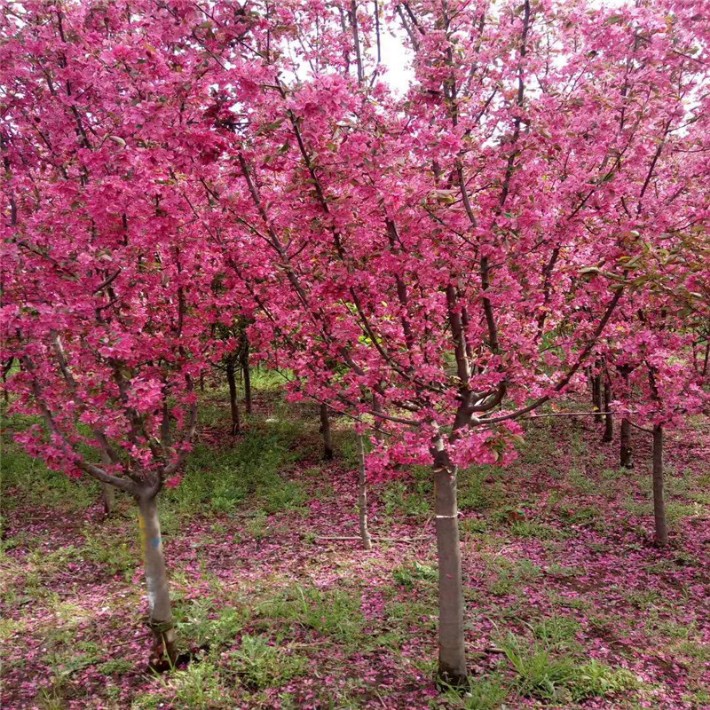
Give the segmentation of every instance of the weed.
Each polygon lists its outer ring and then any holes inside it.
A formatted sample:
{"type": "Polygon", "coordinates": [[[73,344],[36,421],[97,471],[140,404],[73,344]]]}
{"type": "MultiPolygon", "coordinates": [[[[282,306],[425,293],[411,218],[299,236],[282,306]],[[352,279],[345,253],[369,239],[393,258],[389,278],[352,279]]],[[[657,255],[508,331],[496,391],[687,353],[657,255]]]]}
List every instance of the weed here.
{"type": "Polygon", "coordinates": [[[415,561],[410,565],[405,565],[395,568],[393,575],[395,583],[408,589],[412,588],[420,581],[436,581],[438,578],[438,572],[434,567],[415,561]]]}
{"type": "Polygon", "coordinates": [[[251,690],[255,690],[282,685],[289,680],[306,672],[307,668],[307,662],[305,658],[288,654],[282,649],[270,645],[263,636],[243,635],[239,649],[229,655],[229,669],[237,675],[245,687],[251,690]]]}
{"type": "Polygon", "coordinates": [[[565,647],[576,646],[576,636],[580,629],[580,624],[575,620],[569,617],[561,616],[553,616],[533,623],[530,627],[535,638],[542,642],[546,647],[565,647]]]}
{"type": "Polygon", "coordinates": [[[215,705],[223,706],[225,690],[220,681],[218,670],[210,661],[205,659],[200,662],[191,664],[184,670],[174,671],[171,675],[170,684],[174,689],[178,707],[199,710],[215,707],[215,705]]]}
{"type": "Polygon", "coordinates": [[[444,695],[448,708],[454,708],[462,710],[497,710],[502,707],[504,701],[510,690],[504,684],[501,676],[493,675],[488,677],[470,679],[463,692],[461,688],[452,688],[445,690],[444,695]]]}
{"type": "Polygon", "coordinates": [[[244,626],[245,622],[243,614],[235,608],[224,608],[217,612],[213,611],[213,601],[199,599],[193,601],[190,608],[178,610],[178,618],[184,615],[184,620],[178,622],[179,633],[199,648],[208,644],[211,648],[224,646],[234,639],[244,626]]]}
{"type": "Polygon", "coordinates": [[[569,684],[575,673],[575,663],[568,657],[554,658],[548,650],[534,646],[529,646],[510,633],[506,640],[500,645],[506,657],[517,674],[516,684],[520,693],[526,696],[534,696],[544,700],[552,701],[560,698],[560,691],[569,684]]]}
{"type": "Polygon", "coordinates": [[[520,693],[546,701],[580,702],[593,697],[604,697],[617,693],[634,689],[639,686],[639,680],[629,671],[622,668],[615,669],[607,665],[595,660],[580,665],[571,655],[553,655],[547,647],[536,643],[530,644],[519,637],[510,634],[500,645],[517,675],[516,684],[520,693]]]}
{"type": "Polygon", "coordinates": [[[259,615],[265,619],[277,619],[290,624],[298,624],[322,634],[346,643],[355,641],[361,637],[364,624],[360,601],[343,590],[320,590],[314,587],[305,587],[297,586],[278,597],[260,604],[259,615]]]}

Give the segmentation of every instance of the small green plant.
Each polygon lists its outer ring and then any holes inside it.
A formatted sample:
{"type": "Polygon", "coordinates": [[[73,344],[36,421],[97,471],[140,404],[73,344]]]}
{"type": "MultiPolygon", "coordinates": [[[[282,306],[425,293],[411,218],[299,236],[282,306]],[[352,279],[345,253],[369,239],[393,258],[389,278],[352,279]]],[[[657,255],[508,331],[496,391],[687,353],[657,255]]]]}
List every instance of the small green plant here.
{"type": "Polygon", "coordinates": [[[139,563],[139,556],[134,544],[130,544],[125,541],[118,541],[102,534],[97,534],[86,528],[84,532],[84,546],[81,551],[84,558],[102,566],[110,576],[122,574],[127,581],[139,563]]]}
{"type": "Polygon", "coordinates": [[[578,667],[569,685],[572,700],[578,702],[595,697],[603,697],[635,689],[639,686],[639,681],[629,670],[621,668],[616,669],[595,660],[578,667]]]}
{"type": "Polygon", "coordinates": [[[516,685],[520,694],[545,701],[580,702],[593,697],[603,697],[639,688],[639,680],[629,671],[622,668],[615,669],[596,660],[581,664],[571,655],[554,655],[544,643],[529,643],[525,640],[510,633],[500,645],[507,659],[517,674],[516,685]]]}
{"type": "Polygon", "coordinates": [[[171,675],[170,684],[175,690],[175,697],[178,707],[199,710],[205,710],[216,705],[222,707],[225,694],[225,689],[220,681],[220,676],[217,668],[209,660],[204,659],[198,663],[192,663],[184,670],[173,671],[171,675]]]}
{"type": "Polygon", "coordinates": [[[519,691],[522,695],[531,696],[550,701],[559,699],[562,689],[569,684],[575,673],[575,663],[568,657],[554,658],[548,650],[534,645],[530,646],[516,636],[510,634],[500,645],[505,655],[517,675],[516,683],[519,691]]]}
{"type": "Polygon", "coordinates": [[[345,591],[336,589],[320,590],[314,587],[306,587],[296,586],[277,597],[259,605],[259,616],[265,620],[278,620],[292,625],[297,624],[346,643],[361,639],[364,620],[359,599],[352,596],[345,591]]]}
{"type": "Polygon", "coordinates": [[[500,676],[494,675],[487,677],[470,679],[467,686],[463,689],[459,688],[450,688],[445,690],[444,697],[447,703],[446,707],[458,710],[500,710],[509,692],[500,676]]]}
{"type": "Polygon", "coordinates": [[[99,665],[98,668],[104,675],[119,675],[127,673],[135,669],[135,667],[133,663],[127,660],[119,658],[115,658],[105,662],[99,665]]]}
{"type": "Polygon", "coordinates": [[[281,685],[289,680],[306,672],[307,663],[305,658],[288,654],[284,650],[271,645],[263,636],[243,635],[240,648],[232,653],[229,658],[229,669],[237,675],[242,683],[247,689],[256,690],[281,685]]]}
{"type": "Polygon", "coordinates": [[[434,567],[415,561],[410,565],[403,565],[394,569],[393,574],[395,583],[408,589],[414,588],[419,581],[435,581],[438,577],[438,572],[434,567]]]}
{"type": "Polygon", "coordinates": [[[214,613],[212,599],[205,600],[199,599],[192,602],[191,606],[184,610],[179,611],[180,617],[184,616],[184,620],[178,622],[178,628],[180,635],[199,647],[208,646],[215,648],[224,646],[234,639],[243,628],[245,621],[243,614],[237,609],[228,607],[214,613]]]}
{"type": "Polygon", "coordinates": [[[514,536],[524,538],[533,538],[543,540],[553,539],[561,537],[560,533],[549,525],[529,520],[520,520],[511,522],[510,529],[510,533],[514,536]]]}
{"type": "Polygon", "coordinates": [[[529,560],[524,558],[519,560],[511,560],[501,557],[492,557],[488,559],[487,566],[495,575],[495,579],[489,586],[491,593],[500,596],[511,594],[519,587],[540,577],[542,569],[529,560]]]}
{"type": "Polygon", "coordinates": [[[392,518],[409,517],[423,520],[431,511],[430,497],[426,492],[429,483],[425,480],[415,481],[413,487],[402,481],[395,481],[387,484],[381,494],[381,499],[384,505],[384,511],[387,517],[392,518]]]}
{"type": "Polygon", "coordinates": [[[561,616],[554,616],[532,623],[531,629],[535,638],[542,642],[547,647],[556,648],[576,645],[575,637],[580,630],[580,624],[575,620],[569,617],[561,616]]]}

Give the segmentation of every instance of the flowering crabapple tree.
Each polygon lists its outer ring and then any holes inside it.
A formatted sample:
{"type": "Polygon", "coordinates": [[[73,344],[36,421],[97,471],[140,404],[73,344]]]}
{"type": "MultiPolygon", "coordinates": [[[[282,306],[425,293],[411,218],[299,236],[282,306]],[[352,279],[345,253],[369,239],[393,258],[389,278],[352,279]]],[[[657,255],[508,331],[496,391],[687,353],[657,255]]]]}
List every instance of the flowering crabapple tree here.
{"type": "Polygon", "coordinates": [[[668,525],[665,512],[663,456],[664,432],[670,430],[687,433],[690,416],[707,412],[709,398],[706,386],[707,378],[694,359],[694,347],[697,335],[693,325],[709,318],[707,293],[708,273],[708,251],[703,229],[692,229],[683,236],[682,249],[674,248],[655,254],[655,272],[648,268],[647,288],[628,300],[620,311],[620,317],[609,329],[600,350],[607,369],[607,377],[616,395],[610,406],[621,413],[630,429],[632,425],[653,436],[653,491],[655,539],[657,545],[664,546],[668,543],[668,525]]]}
{"type": "Polygon", "coordinates": [[[219,262],[204,242],[178,186],[186,148],[191,160],[212,149],[196,124],[193,128],[191,101],[202,91],[200,55],[190,51],[190,32],[205,18],[185,3],[66,3],[25,2],[6,5],[0,49],[4,196],[2,232],[2,361],[12,358],[21,365],[5,384],[13,397],[12,410],[37,416],[42,421],[17,436],[29,452],[71,476],[90,477],[128,493],[137,501],[149,603],[149,624],[155,636],[154,660],[164,665],[176,658],[176,643],[156,499],[163,486],[176,484],[198,420],[194,383],[220,344],[210,338],[210,322],[219,304],[211,296],[219,262]]]}
{"type": "Polygon", "coordinates": [[[226,245],[227,267],[254,303],[259,339],[287,351],[297,393],[376,425],[382,435],[369,462],[433,463],[439,572],[439,673],[444,680],[460,684],[466,677],[456,481],[460,466],[506,461],[520,428],[515,421],[569,389],[583,371],[620,304],[645,286],[646,254],[677,238],[678,228],[701,217],[702,189],[684,156],[697,145],[696,103],[702,75],[697,59],[698,5],[594,9],[584,3],[430,2],[388,3],[376,18],[365,5],[334,2],[283,4],[254,31],[251,60],[216,72],[213,113],[232,165],[210,166],[199,211],[215,243],[226,245]],[[401,100],[388,89],[374,52],[384,20],[402,22],[414,57],[415,82],[401,100]]]}

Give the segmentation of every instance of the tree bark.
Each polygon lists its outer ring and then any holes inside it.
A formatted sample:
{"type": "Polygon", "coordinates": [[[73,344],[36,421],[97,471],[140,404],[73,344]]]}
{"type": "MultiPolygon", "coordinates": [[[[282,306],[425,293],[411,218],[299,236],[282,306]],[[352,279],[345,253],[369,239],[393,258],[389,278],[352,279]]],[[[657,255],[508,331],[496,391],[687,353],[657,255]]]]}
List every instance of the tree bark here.
{"type": "Polygon", "coordinates": [[[594,418],[596,423],[602,423],[602,392],[601,375],[594,375],[592,378],[592,399],[595,412],[594,418]]]}
{"type": "Polygon", "coordinates": [[[654,425],[653,430],[653,489],[655,532],[655,541],[658,546],[666,546],[668,542],[668,532],[664,496],[664,475],[663,452],[663,429],[662,425],[654,425]]]}
{"type": "Polygon", "coordinates": [[[370,550],[372,546],[371,538],[368,525],[367,490],[366,463],[364,441],[362,435],[358,435],[358,447],[360,459],[358,486],[358,506],[360,534],[364,550],[370,550]]]}
{"type": "MultiPolygon", "coordinates": [[[[102,482],[101,487],[102,503],[105,517],[111,516],[115,508],[115,487],[109,483],[102,482]]],[[[106,450],[102,450],[101,455],[103,466],[110,466],[111,460],[106,450]]]]}
{"type": "Polygon", "coordinates": [[[237,397],[237,389],[235,373],[235,363],[231,360],[226,363],[226,373],[229,389],[230,403],[231,421],[232,425],[231,430],[232,435],[237,435],[240,431],[240,418],[237,397]]]}
{"type": "Polygon", "coordinates": [[[245,334],[244,336],[245,340],[240,356],[240,361],[242,372],[244,387],[244,396],[246,413],[251,416],[252,412],[252,396],[249,359],[249,344],[245,334]]]}
{"type": "Polygon", "coordinates": [[[329,410],[327,404],[320,404],[320,432],[323,438],[323,456],[325,460],[332,460],[334,457],[334,453],[332,441],[332,436],[330,423],[329,410]]]}
{"type": "Polygon", "coordinates": [[[151,664],[157,668],[174,665],[177,655],[176,636],[174,627],[168,581],[164,557],[156,496],[139,497],[139,522],[149,608],[148,625],[153,633],[155,641],[151,664]]]}
{"type": "Polygon", "coordinates": [[[613,441],[614,432],[613,415],[610,410],[612,395],[610,384],[606,381],[603,386],[603,405],[605,414],[604,419],[605,427],[602,441],[608,443],[613,441]]]}
{"type": "Polygon", "coordinates": [[[620,467],[628,469],[633,469],[633,464],[631,442],[631,425],[628,419],[625,418],[621,420],[620,433],[620,467]]]}
{"type": "Polygon", "coordinates": [[[115,511],[115,487],[107,483],[102,483],[102,502],[105,516],[108,517],[115,511]]]}
{"type": "Polygon", "coordinates": [[[444,450],[438,450],[435,455],[434,477],[436,530],[439,574],[439,679],[456,687],[465,684],[467,676],[463,626],[464,611],[457,500],[457,470],[444,450]]]}

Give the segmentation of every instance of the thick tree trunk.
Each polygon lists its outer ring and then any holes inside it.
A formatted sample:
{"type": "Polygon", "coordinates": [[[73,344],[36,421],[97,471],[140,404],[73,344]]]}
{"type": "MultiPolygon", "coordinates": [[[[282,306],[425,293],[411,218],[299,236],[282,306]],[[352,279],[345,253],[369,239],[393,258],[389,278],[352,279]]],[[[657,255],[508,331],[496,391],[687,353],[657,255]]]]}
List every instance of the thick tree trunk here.
{"type": "Polygon", "coordinates": [[[251,416],[252,412],[252,396],[249,359],[249,345],[245,334],[245,342],[240,357],[240,361],[242,372],[244,388],[244,397],[246,413],[251,416]]]}
{"type": "Polygon", "coordinates": [[[319,430],[323,438],[323,456],[325,460],[332,460],[334,457],[334,453],[332,441],[332,436],[330,423],[329,410],[326,404],[320,404],[320,428],[319,430]]]}
{"type": "Polygon", "coordinates": [[[601,375],[594,375],[592,378],[592,400],[595,413],[595,422],[602,423],[602,392],[601,375]]]}
{"type": "Polygon", "coordinates": [[[438,451],[434,470],[436,530],[439,573],[439,678],[449,684],[460,686],[464,684],[467,676],[463,627],[464,609],[462,583],[461,556],[458,523],[457,492],[457,471],[445,452],[438,451]]]}
{"type": "Polygon", "coordinates": [[[230,360],[226,366],[226,372],[229,389],[230,403],[231,421],[232,425],[231,430],[232,435],[237,435],[240,431],[240,418],[237,397],[237,389],[235,373],[235,364],[230,360]]]}
{"type": "Polygon", "coordinates": [[[139,497],[139,521],[149,607],[149,615],[148,624],[154,634],[155,644],[151,664],[158,668],[173,665],[177,657],[176,637],[172,615],[168,581],[164,557],[156,497],[139,497]]]}
{"type": "Polygon", "coordinates": [[[665,546],[668,542],[668,534],[664,495],[664,475],[663,452],[663,427],[660,425],[654,425],[653,430],[653,497],[654,503],[655,537],[656,544],[660,546],[665,546]]]}
{"type": "Polygon", "coordinates": [[[620,433],[620,465],[622,468],[633,469],[633,464],[631,442],[631,422],[625,418],[621,420],[620,433]]]}
{"type": "Polygon", "coordinates": [[[362,435],[358,435],[358,447],[360,459],[358,486],[358,506],[360,533],[364,550],[371,550],[372,544],[368,524],[367,495],[367,488],[366,465],[364,440],[362,435]]]}
{"type": "Polygon", "coordinates": [[[605,427],[602,442],[612,442],[614,434],[613,415],[610,410],[612,397],[611,388],[609,383],[605,381],[603,388],[603,395],[604,419],[605,427]]]}

